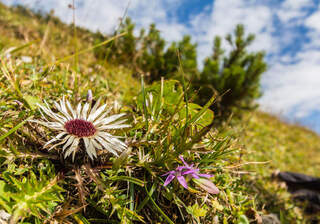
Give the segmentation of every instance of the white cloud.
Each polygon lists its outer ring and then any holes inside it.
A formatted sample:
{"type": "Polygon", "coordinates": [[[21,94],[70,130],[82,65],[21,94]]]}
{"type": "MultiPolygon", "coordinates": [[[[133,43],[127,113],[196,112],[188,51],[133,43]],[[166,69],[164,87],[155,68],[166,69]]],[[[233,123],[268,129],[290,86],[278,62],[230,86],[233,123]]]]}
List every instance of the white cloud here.
{"type": "Polygon", "coordinates": [[[278,10],[277,14],[281,21],[285,23],[287,23],[294,19],[299,19],[307,14],[307,10],[303,10],[308,7],[311,7],[315,4],[311,1],[313,0],[287,0],[283,2],[280,8],[278,8],[278,10]]]}
{"type": "MultiPolygon", "coordinates": [[[[112,33],[117,27],[121,18],[125,15],[126,9],[128,8],[127,14],[131,17],[136,24],[138,29],[143,27],[146,28],[152,23],[156,23],[163,36],[170,41],[181,39],[186,32],[186,27],[182,24],[177,23],[176,18],[167,16],[170,10],[174,10],[182,3],[177,0],[150,1],[148,0],[75,0],[75,14],[76,16],[75,21],[78,26],[89,28],[94,31],[100,30],[101,32],[108,33],[112,33]]],[[[72,3],[72,0],[2,0],[3,3],[10,5],[19,3],[33,9],[48,12],[52,9],[54,9],[54,14],[59,17],[63,21],[67,23],[72,23],[73,17],[73,11],[67,6],[72,3]]]]}
{"type": "MultiPolygon", "coordinates": [[[[310,29],[302,35],[309,38],[309,42],[297,42],[301,45],[301,49],[296,49],[296,54],[290,55],[279,55],[274,58],[270,70],[264,76],[262,81],[264,88],[264,95],[259,101],[264,109],[271,110],[275,112],[282,112],[284,115],[291,116],[290,119],[298,119],[303,120],[316,113],[320,114],[320,58],[319,43],[320,27],[318,21],[320,21],[320,7],[312,14],[302,18],[298,16],[291,18],[291,21],[286,24],[295,25],[291,22],[297,17],[301,20],[295,23],[310,29]]],[[[289,29],[283,31],[284,34],[278,38],[280,46],[299,40],[298,38],[300,34],[289,29]]],[[[310,6],[310,1],[298,2],[300,1],[286,1],[292,4],[290,7],[297,11],[302,11],[304,7],[310,6]]],[[[284,13],[289,8],[280,8],[278,12],[284,13]]]]}
{"type": "Polygon", "coordinates": [[[302,7],[306,7],[314,5],[313,4],[312,0],[286,0],[282,3],[282,7],[284,7],[290,9],[301,9],[302,7]]]}
{"type": "MultiPolygon", "coordinates": [[[[115,28],[119,22],[119,18],[123,16],[125,9],[128,4],[128,0],[107,0],[109,1],[101,0],[75,0],[75,6],[76,10],[75,11],[76,18],[75,19],[77,25],[84,27],[89,28],[94,31],[99,30],[103,32],[112,32],[115,28]]],[[[63,21],[67,23],[72,23],[73,19],[73,10],[68,7],[69,4],[72,4],[72,0],[1,0],[6,4],[11,5],[19,3],[33,9],[38,10],[45,12],[49,12],[52,8],[54,10],[54,14],[60,18],[63,21]]]]}
{"type": "MultiPolygon", "coordinates": [[[[212,45],[214,36],[218,35],[224,37],[229,33],[233,32],[236,25],[240,23],[245,24],[246,32],[256,34],[256,40],[251,47],[251,50],[268,50],[269,53],[276,51],[277,49],[271,34],[273,30],[272,21],[272,13],[271,9],[264,5],[250,4],[244,0],[215,0],[211,7],[211,11],[206,11],[193,17],[191,22],[192,26],[191,32],[199,44],[198,50],[199,50],[199,59],[201,62],[202,59],[212,53],[212,45]]],[[[224,43],[223,47],[228,48],[227,44],[224,43]]]]}
{"type": "Polygon", "coordinates": [[[161,35],[169,42],[173,41],[177,41],[181,39],[183,35],[187,33],[187,28],[185,24],[178,23],[176,16],[169,16],[169,12],[176,11],[183,2],[176,0],[148,1],[150,0],[133,0],[129,8],[128,14],[133,20],[136,24],[138,29],[143,27],[148,28],[151,23],[156,23],[157,29],[161,31],[161,35]]]}
{"type": "Polygon", "coordinates": [[[291,114],[296,118],[301,118],[306,117],[315,111],[320,110],[320,51],[308,51],[297,54],[296,59],[300,62],[290,65],[279,63],[272,67],[263,78],[263,81],[265,89],[264,95],[260,100],[260,102],[264,108],[271,109],[274,111],[281,112],[285,114],[291,114]]]}
{"type": "Polygon", "coordinates": [[[319,24],[320,18],[320,8],[316,11],[306,19],[305,24],[307,26],[310,28],[315,30],[316,31],[320,32],[320,22],[319,24]]]}

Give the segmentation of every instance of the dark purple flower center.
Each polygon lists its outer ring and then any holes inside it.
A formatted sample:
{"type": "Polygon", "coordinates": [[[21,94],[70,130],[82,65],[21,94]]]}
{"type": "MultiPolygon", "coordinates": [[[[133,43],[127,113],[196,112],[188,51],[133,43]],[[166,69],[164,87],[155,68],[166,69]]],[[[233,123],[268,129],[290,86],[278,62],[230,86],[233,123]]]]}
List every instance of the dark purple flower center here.
{"type": "Polygon", "coordinates": [[[85,137],[92,136],[96,133],[96,129],[92,123],[84,120],[78,119],[73,119],[75,120],[71,120],[65,123],[65,127],[68,133],[74,135],[78,137],[85,137]]]}

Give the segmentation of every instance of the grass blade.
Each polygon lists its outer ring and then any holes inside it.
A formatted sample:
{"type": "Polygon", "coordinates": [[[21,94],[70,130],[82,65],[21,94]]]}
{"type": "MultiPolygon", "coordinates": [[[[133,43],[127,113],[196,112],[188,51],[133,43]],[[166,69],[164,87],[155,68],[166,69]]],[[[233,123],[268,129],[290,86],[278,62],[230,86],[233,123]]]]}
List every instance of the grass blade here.
{"type": "Polygon", "coordinates": [[[184,99],[186,106],[186,123],[185,128],[187,127],[188,115],[188,99],[189,101],[188,97],[187,90],[185,82],[185,76],[182,65],[180,53],[177,49],[177,54],[179,62],[179,69],[181,73],[182,77],[182,82],[184,95],[184,99]]]}
{"type": "Polygon", "coordinates": [[[148,114],[146,104],[145,88],[144,87],[144,77],[142,74],[141,79],[141,88],[143,100],[143,108],[146,121],[146,126],[148,130],[149,123],[148,125],[148,114]]]}
{"type": "Polygon", "coordinates": [[[36,41],[32,41],[20,46],[12,48],[4,52],[4,54],[9,54],[9,53],[11,54],[19,51],[27,47],[28,47],[37,42],[39,42],[39,40],[34,40],[36,41]]]}
{"type": "MultiPolygon", "coordinates": [[[[149,197],[146,197],[140,204],[136,210],[138,212],[146,205],[149,200],[149,197]]],[[[151,197],[152,196],[156,188],[156,184],[153,184],[151,188],[149,194],[150,192],[151,197]]]]}
{"type": "Polygon", "coordinates": [[[6,133],[0,136],[0,142],[13,133],[26,123],[27,121],[31,116],[21,122],[17,125],[11,129],[6,133]]]}
{"type": "Polygon", "coordinates": [[[142,187],[144,186],[145,182],[136,178],[127,176],[116,176],[108,178],[108,180],[113,181],[119,181],[117,180],[123,181],[127,181],[133,183],[142,187]]]}
{"type": "Polygon", "coordinates": [[[152,203],[163,217],[164,217],[169,224],[174,224],[174,223],[161,209],[156,203],[153,199],[150,192],[149,192],[146,187],[145,185],[145,189],[146,191],[148,196],[152,203]]]}
{"type": "Polygon", "coordinates": [[[90,51],[98,47],[105,45],[118,38],[125,35],[127,33],[125,32],[124,32],[109,39],[104,41],[89,48],[81,50],[73,54],[60,59],[55,62],[45,66],[45,68],[47,68],[60,63],[66,61],[71,58],[78,56],[82,54],[90,51]]]}

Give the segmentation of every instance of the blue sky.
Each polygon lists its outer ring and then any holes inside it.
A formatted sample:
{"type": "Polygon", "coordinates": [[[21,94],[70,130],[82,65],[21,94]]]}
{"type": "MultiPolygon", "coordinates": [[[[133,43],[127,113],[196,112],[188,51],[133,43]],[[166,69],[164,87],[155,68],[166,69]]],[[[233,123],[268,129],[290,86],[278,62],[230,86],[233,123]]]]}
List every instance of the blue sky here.
{"type": "MultiPolygon", "coordinates": [[[[130,0],[76,0],[76,23],[81,26],[92,29],[94,31],[99,30],[106,33],[111,33],[115,28],[128,5],[128,15],[132,17],[138,28],[147,27],[150,23],[155,22],[167,41],[180,40],[184,34],[192,35],[192,40],[198,43],[199,63],[211,53],[213,37],[217,35],[223,36],[232,31],[237,23],[243,23],[249,32],[256,33],[256,40],[250,50],[266,50],[269,67],[262,80],[264,95],[259,101],[262,110],[278,114],[287,119],[307,125],[320,133],[320,1],[316,0],[130,0]]],[[[34,9],[46,12],[54,9],[56,15],[69,24],[72,20],[72,12],[68,7],[72,0],[0,0],[7,5],[22,4],[34,9]]]]}

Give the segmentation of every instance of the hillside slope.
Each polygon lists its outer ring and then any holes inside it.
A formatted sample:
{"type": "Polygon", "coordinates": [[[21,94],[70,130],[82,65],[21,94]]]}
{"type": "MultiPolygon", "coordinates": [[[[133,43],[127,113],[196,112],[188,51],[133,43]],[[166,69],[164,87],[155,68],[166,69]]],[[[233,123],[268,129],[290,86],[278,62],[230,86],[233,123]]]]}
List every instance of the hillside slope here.
{"type": "MultiPolygon", "coordinates": [[[[94,56],[93,51],[87,51],[86,49],[94,47],[94,42],[95,34],[85,29],[77,27],[76,29],[71,25],[67,25],[63,23],[55,17],[48,15],[44,16],[35,13],[28,9],[19,6],[12,8],[6,6],[0,3],[0,50],[6,50],[15,47],[19,47],[28,43],[32,44],[16,53],[15,57],[24,56],[29,56],[33,58],[33,64],[39,69],[40,67],[52,65],[58,60],[63,59],[59,66],[76,66],[79,73],[83,76],[98,76],[99,82],[104,82],[108,89],[114,91],[115,94],[120,94],[122,100],[126,101],[126,99],[138,91],[140,82],[133,78],[131,72],[125,68],[116,68],[105,61],[98,62],[94,56]],[[73,57],[68,56],[85,49],[85,53],[79,55],[76,62],[73,57]],[[68,59],[64,60],[67,56],[68,59]]],[[[89,89],[94,87],[94,83],[87,82],[83,83],[79,83],[80,88],[89,89]]]]}
{"type": "MultiPolygon", "coordinates": [[[[242,118],[241,122],[236,122],[233,126],[234,135],[238,140],[240,145],[245,148],[245,153],[242,158],[250,164],[243,166],[249,173],[244,177],[248,182],[248,187],[256,197],[259,202],[260,209],[264,210],[268,213],[272,213],[276,214],[280,217],[281,223],[308,223],[314,219],[314,215],[307,216],[292,199],[285,186],[272,177],[272,174],[278,171],[285,171],[296,172],[319,177],[320,175],[320,138],[318,134],[304,127],[298,125],[286,123],[277,117],[263,112],[256,111],[247,114],[242,118]]],[[[299,205],[303,207],[306,205],[299,205]]]]}
{"type": "Polygon", "coordinates": [[[253,168],[258,170],[262,173],[270,176],[270,171],[278,169],[284,171],[301,172],[310,175],[319,175],[320,165],[320,138],[318,134],[301,126],[285,123],[275,116],[274,116],[261,112],[252,112],[247,115],[239,126],[238,137],[240,142],[244,145],[247,150],[247,160],[266,161],[270,162],[262,167],[258,165],[253,168]]]}
{"type": "MultiPolygon", "coordinates": [[[[233,121],[227,131],[227,135],[232,135],[243,149],[244,153],[241,157],[241,164],[260,162],[268,163],[251,164],[242,166],[250,173],[243,175],[252,188],[252,194],[259,201],[261,209],[268,213],[275,213],[280,214],[279,209],[287,209],[290,217],[282,218],[286,220],[303,219],[301,211],[292,205],[288,195],[283,187],[269,178],[275,170],[299,172],[311,175],[320,176],[320,136],[311,131],[302,127],[285,123],[276,117],[265,113],[256,111],[248,113],[239,121],[233,121]],[[270,195],[274,199],[270,202],[270,195]]],[[[30,75],[33,71],[75,52],[75,45],[79,49],[86,49],[93,46],[94,34],[84,29],[77,28],[77,34],[75,38],[73,27],[64,24],[52,17],[44,18],[22,8],[12,9],[0,4],[0,50],[22,45],[34,41],[38,41],[19,52],[16,57],[29,56],[34,60],[33,66],[25,69],[31,73],[21,73],[19,78],[21,87],[28,94],[42,98],[44,93],[43,89],[33,89],[31,94],[28,89],[37,81],[36,75],[30,75]]],[[[86,93],[90,88],[101,95],[105,94],[112,99],[121,99],[124,103],[130,100],[131,95],[136,95],[140,88],[140,82],[134,78],[131,71],[122,67],[115,67],[109,64],[96,60],[91,51],[79,56],[79,61],[67,60],[65,64],[59,65],[68,70],[69,64],[78,63],[80,67],[79,72],[81,79],[77,85],[73,86],[77,75],[66,73],[65,80],[55,77],[56,83],[50,83],[40,88],[54,88],[61,86],[59,94],[64,94],[67,90],[67,83],[79,93],[86,93]]],[[[0,106],[4,106],[7,99],[8,92],[14,91],[0,83],[0,106]]],[[[1,128],[0,134],[3,134],[1,128]]]]}

